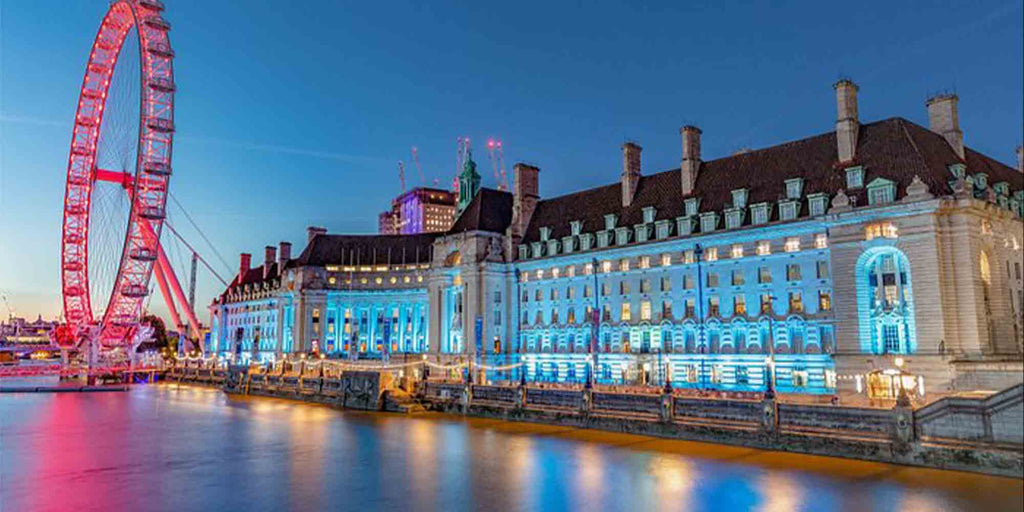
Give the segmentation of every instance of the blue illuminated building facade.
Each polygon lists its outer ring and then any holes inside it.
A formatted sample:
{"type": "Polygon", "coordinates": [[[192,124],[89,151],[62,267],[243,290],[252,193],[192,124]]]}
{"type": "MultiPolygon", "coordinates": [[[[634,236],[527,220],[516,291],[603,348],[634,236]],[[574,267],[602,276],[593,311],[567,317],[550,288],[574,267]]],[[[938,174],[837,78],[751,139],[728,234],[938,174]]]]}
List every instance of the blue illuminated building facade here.
{"type": "Polygon", "coordinates": [[[619,182],[558,197],[540,198],[538,167],[518,163],[511,193],[483,188],[470,157],[461,176],[456,221],[447,232],[412,235],[333,235],[312,227],[303,253],[293,260],[284,244],[276,260],[270,247],[263,267],[250,268],[244,254],[238,277],[211,306],[215,350],[266,359],[311,351],[354,360],[407,358],[513,367],[481,372],[474,378],[512,381],[668,385],[678,388],[760,391],[772,380],[779,391],[809,393],[874,390],[875,396],[891,395],[899,385],[924,392],[998,388],[1021,380],[1024,345],[1022,264],[1024,176],[1017,170],[964,146],[958,121],[956,96],[938,96],[927,101],[928,129],[899,117],[861,124],[857,114],[857,86],[846,79],[834,84],[838,111],[834,130],[792,142],[706,161],[700,151],[702,132],[691,125],[680,130],[682,154],[679,168],[645,175],[638,144],[624,143],[619,182]]]}

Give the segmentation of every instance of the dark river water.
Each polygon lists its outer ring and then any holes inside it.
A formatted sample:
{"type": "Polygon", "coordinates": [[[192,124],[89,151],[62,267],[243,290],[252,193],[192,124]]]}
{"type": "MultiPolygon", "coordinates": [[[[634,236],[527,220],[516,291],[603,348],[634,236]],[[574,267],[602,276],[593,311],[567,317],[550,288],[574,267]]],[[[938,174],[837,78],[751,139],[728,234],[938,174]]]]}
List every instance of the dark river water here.
{"type": "Polygon", "coordinates": [[[137,387],[128,393],[0,394],[0,511],[297,510],[525,510],[753,510],[776,511],[801,510],[1023,510],[1024,482],[1019,480],[658,439],[547,426],[441,417],[342,412],[325,407],[266,398],[230,398],[214,389],[163,385],[137,387]]]}

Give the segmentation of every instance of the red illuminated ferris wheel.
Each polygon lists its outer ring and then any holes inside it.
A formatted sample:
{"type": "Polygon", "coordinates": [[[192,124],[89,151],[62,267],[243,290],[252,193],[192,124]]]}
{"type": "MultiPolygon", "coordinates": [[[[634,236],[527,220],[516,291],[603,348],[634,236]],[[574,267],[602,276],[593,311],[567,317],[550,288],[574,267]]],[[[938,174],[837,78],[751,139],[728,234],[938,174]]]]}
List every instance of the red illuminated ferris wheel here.
{"type": "MultiPolygon", "coordinates": [[[[168,35],[170,24],[161,16],[164,6],[159,0],[117,0],[110,5],[93,42],[78,102],[68,162],[64,201],[61,256],[61,275],[64,312],[67,323],[74,328],[97,326],[101,344],[108,347],[122,345],[138,324],[149,292],[149,277],[155,272],[166,302],[170,299],[168,280],[176,296],[182,293],[160,244],[161,229],[165,221],[174,131],[173,103],[174,99],[173,53],[168,35]]],[[[190,324],[196,329],[194,314],[189,315],[190,324]]]]}

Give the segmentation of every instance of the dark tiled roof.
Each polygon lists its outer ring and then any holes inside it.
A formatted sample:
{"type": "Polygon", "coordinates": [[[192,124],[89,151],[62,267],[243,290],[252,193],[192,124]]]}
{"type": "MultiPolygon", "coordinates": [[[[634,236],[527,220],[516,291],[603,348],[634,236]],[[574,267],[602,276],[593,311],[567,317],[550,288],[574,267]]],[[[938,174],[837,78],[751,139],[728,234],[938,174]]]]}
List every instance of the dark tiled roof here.
{"type": "MultiPolygon", "coordinates": [[[[763,202],[774,203],[785,196],[785,179],[800,177],[804,179],[803,194],[828,193],[830,197],[845,186],[845,173],[835,165],[838,159],[835,131],[808,138],[705,162],[700,167],[693,197],[700,197],[700,211],[721,211],[731,206],[733,189],[748,188],[748,205],[763,202]]],[[[570,235],[569,221],[583,220],[583,233],[604,229],[604,214],[618,214],[617,226],[632,226],[643,222],[642,209],[648,206],[656,207],[655,220],[674,219],[683,214],[684,204],[681,189],[679,168],[641,177],[633,203],[625,209],[621,205],[621,183],[616,183],[539,201],[524,238],[525,243],[539,240],[540,227],[551,227],[551,239],[570,235]]],[[[951,194],[948,166],[961,161],[940,135],[902,118],[891,118],[861,126],[859,131],[856,164],[863,165],[865,186],[879,176],[894,181],[897,187],[897,198],[901,198],[916,174],[935,195],[951,194]]],[[[966,161],[968,173],[986,172],[990,184],[1007,181],[1012,192],[1024,188],[1024,177],[1014,169],[967,148],[966,161]]],[[[867,205],[866,190],[846,191],[860,205],[867,205]]],[[[807,215],[807,203],[805,199],[800,215],[807,215]]],[[[777,220],[778,208],[773,208],[772,220],[777,220]]]]}
{"type": "Polygon", "coordinates": [[[511,193],[486,188],[481,188],[447,233],[452,234],[473,231],[485,231],[499,233],[504,233],[511,222],[513,197],[511,193]]]}
{"type": "MultiPolygon", "coordinates": [[[[228,294],[245,285],[250,284],[260,284],[266,281],[275,281],[280,275],[280,264],[276,261],[270,265],[270,271],[265,279],[263,272],[264,268],[263,265],[252,267],[243,274],[236,274],[225,290],[221,293],[220,298],[223,301],[228,294]]],[[[286,267],[290,267],[286,262],[286,267]]],[[[290,260],[289,263],[295,260],[290,260]]]]}
{"type": "Polygon", "coordinates": [[[430,261],[432,244],[442,233],[426,233],[413,235],[341,235],[317,234],[295,261],[287,266],[362,265],[373,265],[426,263],[430,261]]]}

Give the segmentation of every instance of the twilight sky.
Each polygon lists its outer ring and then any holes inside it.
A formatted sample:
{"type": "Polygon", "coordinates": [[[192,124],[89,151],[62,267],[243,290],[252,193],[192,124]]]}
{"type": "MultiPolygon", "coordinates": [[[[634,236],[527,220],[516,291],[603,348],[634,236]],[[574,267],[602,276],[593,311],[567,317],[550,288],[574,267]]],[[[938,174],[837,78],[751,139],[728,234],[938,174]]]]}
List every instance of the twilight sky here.
{"type": "MultiPolygon", "coordinates": [[[[861,121],[901,116],[927,126],[924,99],[937,92],[956,91],[960,96],[960,121],[968,145],[1011,165],[1024,128],[1024,10],[1020,1],[858,2],[839,9],[830,2],[776,2],[777,6],[729,7],[727,2],[651,2],[649,8],[606,2],[477,2],[471,7],[440,2],[326,2],[165,0],[175,53],[177,135],[171,189],[227,261],[229,270],[180,217],[176,224],[226,278],[237,265],[238,252],[249,251],[259,263],[264,245],[290,239],[301,252],[307,224],[323,225],[333,232],[370,233],[376,230],[376,215],[399,190],[396,166],[417,145],[427,181],[450,183],[458,136],[472,137],[485,186],[495,186],[483,141],[493,136],[504,140],[507,165],[524,160],[541,166],[541,195],[550,197],[619,179],[621,143],[629,138],[642,144],[645,174],[679,166],[678,128],[686,123],[702,127],[704,159],[725,156],[742,147],[763,147],[833,129],[835,110],[832,82],[847,75],[859,84],[861,121]]],[[[72,120],[88,50],[108,4],[106,0],[0,0],[0,290],[20,316],[55,316],[60,312],[59,249],[62,198],[72,120]]],[[[200,316],[221,285],[201,268],[197,301],[200,316]]],[[[184,264],[186,252],[163,237],[173,261],[184,264]]],[[[420,183],[412,167],[405,172],[410,187],[420,183]]],[[[166,311],[157,293],[150,306],[159,313],[166,311]]]]}

